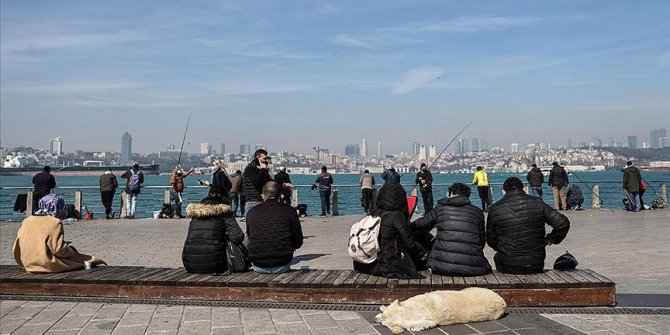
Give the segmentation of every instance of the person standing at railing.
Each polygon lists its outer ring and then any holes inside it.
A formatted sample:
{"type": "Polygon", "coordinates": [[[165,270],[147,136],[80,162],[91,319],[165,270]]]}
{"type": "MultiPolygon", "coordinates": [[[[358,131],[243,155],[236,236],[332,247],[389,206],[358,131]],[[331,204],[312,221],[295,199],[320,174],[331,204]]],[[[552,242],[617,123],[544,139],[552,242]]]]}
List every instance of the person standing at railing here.
{"type": "Polygon", "coordinates": [[[174,204],[175,215],[179,218],[186,218],[182,214],[181,208],[183,200],[182,194],[184,189],[184,178],[190,175],[194,170],[193,168],[186,172],[182,169],[180,165],[176,165],[174,170],[170,177],[170,183],[172,184],[173,188],[171,196],[174,204]]]}
{"type": "Polygon", "coordinates": [[[568,175],[564,168],[560,166],[558,162],[552,162],[553,168],[551,169],[549,178],[548,182],[548,186],[551,187],[554,201],[554,208],[557,210],[568,210],[567,200],[565,193],[565,189],[569,183],[568,175]]]}
{"type": "MultiPolygon", "coordinates": [[[[232,207],[233,215],[235,217],[237,217],[237,210],[240,205],[241,192],[242,182],[242,173],[240,170],[236,170],[233,174],[229,175],[229,179],[231,182],[231,188],[229,194],[230,199],[232,207]]],[[[243,208],[244,204],[242,202],[241,216],[244,216],[244,210],[243,208]]]]}
{"type": "Polygon", "coordinates": [[[333,178],[331,174],[327,172],[327,167],[322,165],[321,172],[317,177],[315,181],[315,185],[319,187],[319,191],[321,203],[321,210],[322,208],[321,216],[331,215],[330,208],[330,198],[333,181],[333,178]]]}
{"type": "Polygon", "coordinates": [[[529,184],[530,195],[536,196],[543,200],[543,193],[542,184],[544,181],[544,176],[541,171],[534,162],[531,166],[531,170],[529,171],[526,178],[529,184]]]}
{"type": "Polygon", "coordinates": [[[99,179],[101,198],[102,203],[105,209],[106,219],[112,219],[115,217],[115,213],[112,208],[113,199],[115,194],[118,183],[117,179],[110,168],[101,175],[99,179]]]}
{"type": "Polygon", "coordinates": [[[473,185],[477,185],[478,192],[481,202],[481,208],[483,211],[487,211],[487,205],[490,205],[489,198],[489,186],[488,177],[486,172],[482,166],[477,166],[476,171],[474,175],[473,181],[473,185]]]}
{"type": "Polygon", "coordinates": [[[144,182],[144,176],[143,172],[139,170],[139,165],[136,161],[132,166],[132,168],[128,170],[121,175],[121,178],[127,179],[125,190],[127,195],[126,208],[126,218],[133,219],[135,218],[135,214],[137,197],[140,193],[141,184],[144,182]]]}
{"type": "Polygon", "coordinates": [[[290,206],[291,204],[291,198],[293,187],[291,181],[290,176],[287,172],[285,166],[281,166],[278,173],[274,175],[274,180],[280,185],[281,189],[281,195],[279,201],[290,206]]]}
{"type": "Polygon", "coordinates": [[[640,189],[640,185],[642,181],[641,175],[639,169],[633,165],[632,161],[629,161],[625,164],[628,166],[624,169],[623,176],[623,187],[627,194],[628,198],[633,206],[634,206],[633,211],[638,212],[641,208],[639,195],[640,189]]]}
{"type": "Polygon", "coordinates": [[[420,192],[423,200],[424,209],[424,213],[427,213],[432,210],[433,206],[433,201],[432,186],[433,178],[431,172],[427,168],[426,163],[421,163],[419,172],[417,174],[415,179],[415,183],[419,185],[420,192]]]}
{"type": "Polygon", "coordinates": [[[56,187],[56,182],[54,176],[50,174],[51,169],[49,165],[45,165],[42,172],[38,173],[33,177],[32,182],[34,185],[33,197],[32,202],[32,213],[36,213],[40,199],[51,192],[52,189],[56,187]]]}
{"type": "Polygon", "coordinates": [[[373,204],[374,198],[375,180],[374,176],[370,174],[369,170],[366,169],[360,179],[361,190],[362,194],[362,206],[367,216],[369,214],[373,204]]]}

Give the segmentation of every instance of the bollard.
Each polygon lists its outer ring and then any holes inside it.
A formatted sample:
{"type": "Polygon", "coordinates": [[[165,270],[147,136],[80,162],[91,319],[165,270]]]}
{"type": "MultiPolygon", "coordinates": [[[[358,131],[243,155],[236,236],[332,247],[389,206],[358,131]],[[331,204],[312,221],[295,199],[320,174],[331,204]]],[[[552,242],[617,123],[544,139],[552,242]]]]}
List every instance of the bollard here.
{"type": "Polygon", "coordinates": [[[82,192],[79,188],[75,191],[74,200],[75,211],[81,214],[82,212],[82,192]]]}
{"type": "Polygon", "coordinates": [[[592,188],[592,209],[600,209],[601,207],[601,203],[599,195],[599,186],[598,184],[594,184],[592,188]]]}
{"type": "Polygon", "coordinates": [[[299,202],[298,196],[298,192],[297,188],[293,188],[292,190],[291,205],[291,206],[295,208],[298,206],[299,202]]]}
{"type": "Polygon", "coordinates": [[[335,216],[339,215],[338,195],[338,190],[335,188],[333,189],[332,198],[332,215],[335,216]]]}
{"type": "Polygon", "coordinates": [[[27,192],[26,205],[26,209],[25,216],[27,217],[32,215],[33,209],[33,193],[34,192],[31,191],[27,192]]]}
{"type": "Polygon", "coordinates": [[[664,204],[668,204],[667,195],[666,184],[665,182],[661,182],[661,183],[659,186],[659,195],[664,204]]]}
{"type": "Polygon", "coordinates": [[[165,191],[164,198],[164,204],[171,204],[171,191],[172,190],[168,189],[165,191]]]}
{"type": "Polygon", "coordinates": [[[124,189],[121,193],[121,207],[119,213],[120,211],[120,218],[125,218],[127,215],[126,209],[127,195],[124,189]]]}

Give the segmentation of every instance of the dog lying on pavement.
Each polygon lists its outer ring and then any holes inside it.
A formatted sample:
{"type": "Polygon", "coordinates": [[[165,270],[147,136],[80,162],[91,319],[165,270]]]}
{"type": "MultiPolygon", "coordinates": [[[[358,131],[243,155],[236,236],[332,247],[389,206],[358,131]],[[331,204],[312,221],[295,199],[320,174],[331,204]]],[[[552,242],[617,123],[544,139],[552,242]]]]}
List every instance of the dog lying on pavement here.
{"type": "Polygon", "coordinates": [[[435,291],[415,296],[401,302],[397,300],[387,306],[380,306],[381,313],[375,316],[375,321],[387,327],[395,334],[401,334],[404,330],[419,331],[443,325],[486,321],[499,319],[505,314],[507,306],[503,298],[491,290],[483,288],[472,287],[459,291],[435,291]]]}

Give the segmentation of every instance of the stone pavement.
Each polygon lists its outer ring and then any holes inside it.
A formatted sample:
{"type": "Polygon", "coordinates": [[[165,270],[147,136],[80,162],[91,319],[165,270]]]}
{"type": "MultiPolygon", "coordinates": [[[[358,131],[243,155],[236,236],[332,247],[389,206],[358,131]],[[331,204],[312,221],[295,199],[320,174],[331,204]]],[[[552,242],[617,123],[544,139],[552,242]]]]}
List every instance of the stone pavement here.
{"type": "MultiPolygon", "coordinates": [[[[33,334],[89,333],[220,334],[388,334],[388,330],[374,323],[374,312],[321,311],[294,309],[262,309],[218,307],[117,304],[90,302],[54,302],[2,300],[0,304],[0,333],[33,334]]],[[[572,223],[569,235],[562,244],[547,248],[546,268],[567,249],[580,260],[580,267],[593,269],[616,282],[618,293],[653,294],[668,294],[670,287],[670,210],[645,211],[638,213],[587,210],[578,212],[566,212],[572,223]]],[[[154,267],[181,267],[181,251],[188,227],[188,220],[171,220],[137,219],[133,220],[100,220],[76,222],[65,226],[65,235],[81,252],[99,255],[111,265],[138,265],[154,267]]],[[[513,313],[498,321],[441,327],[420,334],[659,334],[670,334],[670,315],[523,314],[513,313]]],[[[362,216],[308,217],[303,220],[304,246],[296,252],[294,269],[307,264],[311,268],[332,269],[352,267],[344,246],[350,225],[362,216]]],[[[14,264],[11,250],[20,222],[1,222],[0,227],[0,264],[14,264]]],[[[486,255],[492,262],[493,252],[487,246],[486,255]]]]}

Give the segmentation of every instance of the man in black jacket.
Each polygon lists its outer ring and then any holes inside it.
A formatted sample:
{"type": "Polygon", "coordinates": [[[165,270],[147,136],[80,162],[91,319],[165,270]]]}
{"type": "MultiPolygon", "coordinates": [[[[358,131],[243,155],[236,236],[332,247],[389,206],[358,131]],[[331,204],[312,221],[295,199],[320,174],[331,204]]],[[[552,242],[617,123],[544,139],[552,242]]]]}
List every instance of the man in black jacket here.
{"type": "Polygon", "coordinates": [[[433,208],[433,203],[432,184],[433,180],[431,172],[427,168],[426,163],[421,163],[420,170],[417,174],[415,179],[415,183],[419,185],[420,192],[423,200],[424,209],[424,213],[430,212],[433,208]]]}
{"type": "Polygon", "coordinates": [[[290,177],[286,170],[286,166],[281,166],[278,173],[274,175],[274,179],[281,187],[281,192],[280,202],[284,203],[291,206],[291,198],[293,187],[290,177]]]}
{"type": "Polygon", "coordinates": [[[271,162],[270,157],[265,149],[259,149],[254,152],[255,159],[250,162],[246,167],[242,175],[242,183],[243,193],[245,197],[245,206],[244,211],[247,212],[253,207],[258,205],[263,201],[261,196],[262,188],[267,182],[273,180],[269,173],[269,169],[271,162]]]}
{"type": "Polygon", "coordinates": [[[271,181],[263,185],[262,194],[263,202],[246,213],[246,223],[247,229],[249,256],[255,271],[259,273],[283,273],[289,271],[294,251],[303,245],[303,235],[300,222],[296,211],[291,207],[278,201],[280,186],[277,182],[271,181]]]}
{"type": "Polygon", "coordinates": [[[487,244],[496,251],[494,258],[496,269],[501,272],[518,274],[539,273],[543,271],[546,254],[545,246],[559,244],[567,235],[570,225],[568,218],[546,204],[540,198],[527,195],[523,190],[523,183],[517,177],[509,177],[504,182],[503,189],[506,193],[503,198],[490,208],[487,221],[487,244]],[[545,230],[545,223],[554,228],[548,235],[545,230]]]}
{"type": "Polygon", "coordinates": [[[554,208],[558,210],[568,210],[567,202],[566,200],[565,189],[569,183],[568,175],[564,168],[557,163],[559,162],[552,162],[553,167],[549,175],[548,185],[552,190],[554,202],[554,208]]]}
{"type": "Polygon", "coordinates": [[[538,197],[542,199],[543,195],[542,183],[544,182],[544,176],[542,173],[541,169],[538,168],[536,164],[532,164],[530,170],[527,175],[527,181],[529,182],[529,186],[530,194],[538,197]]]}
{"type": "Polygon", "coordinates": [[[39,200],[43,197],[50,193],[52,189],[56,187],[56,184],[54,176],[50,174],[51,168],[47,165],[43,167],[43,171],[39,173],[34,176],[32,181],[34,185],[34,188],[32,202],[32,213],[36,212],[38,208],[39,200]]]}

